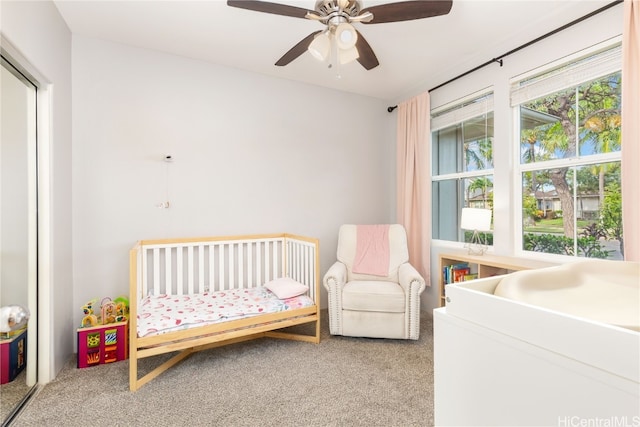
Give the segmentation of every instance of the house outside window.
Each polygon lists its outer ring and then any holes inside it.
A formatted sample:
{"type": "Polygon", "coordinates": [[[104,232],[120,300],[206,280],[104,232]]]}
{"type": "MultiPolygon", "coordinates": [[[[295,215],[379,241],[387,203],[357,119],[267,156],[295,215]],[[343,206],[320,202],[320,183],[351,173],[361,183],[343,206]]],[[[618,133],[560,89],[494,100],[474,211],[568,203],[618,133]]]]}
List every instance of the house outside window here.
{"type": "Polygon", "coordinates": [[[516,109],[519,151],[518,172],[521,189],[522,220],[520,225],[522,250],[572,256],[611,259],[623,259],[623,241],[621,203],[621,52],[619,46],[591,51],[587,56],[577,57],[564,64],[555,64],[553,68],[511,81],[511,105],[516,109]]]}
{"type": "MultiPolygon", "coordinates": [[[[434,239],[462,242],[469,242],[473,231],[466,231],[459,229],[462,207],[493,208],[493,92],[484,91],[432,111],[431,126],[432,134],[432,235],[434,239]]],[[[491,233],[487,233],[487,239],[490,245],[492,241],[491,233]]]]}

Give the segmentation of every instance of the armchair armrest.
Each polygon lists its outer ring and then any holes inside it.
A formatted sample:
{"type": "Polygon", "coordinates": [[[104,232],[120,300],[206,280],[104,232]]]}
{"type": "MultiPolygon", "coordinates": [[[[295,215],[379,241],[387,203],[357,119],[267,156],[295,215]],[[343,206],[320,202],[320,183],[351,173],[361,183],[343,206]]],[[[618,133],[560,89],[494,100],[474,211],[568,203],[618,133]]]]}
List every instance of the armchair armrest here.
{"type": "Polygon", "coordinates": [[[340,286],[340,288],[346,283],[347,277],[347,269],[346,265],[341,262],[336,261],[327,271],[324,276],[323,280],[323,284],[326,290],[331,294],[331,288],[335,286],[340,286]]]}
{"type": "Polygon", "coordinates": [[[323,278],[323,284],[328,293],[329,319],[330,333],[334,335],[342,335],[342,290],[347,280],[347,266],[341,262],[337,261],[327,270],[323,278]]]}
{"type": "Polygon", "coordinates": [[[404,263],[399,266],[398,273],[398,281],[405,291],[415,292],[419,295],[425,288],[426,284],[424,279],[414,266],[408,263],[404,263]]]}
{"type": "Polygon", "coordinates": [[[415,340],[419,339],[420,329],[420,294],[424,291],[426,284],[424,279],[417,270],[410,263],[405,263],[399,266],[398,277],[399,283],[403,288],[405,292],[406,304],[406,311],[408,330],[408,338],[415,340]]]}

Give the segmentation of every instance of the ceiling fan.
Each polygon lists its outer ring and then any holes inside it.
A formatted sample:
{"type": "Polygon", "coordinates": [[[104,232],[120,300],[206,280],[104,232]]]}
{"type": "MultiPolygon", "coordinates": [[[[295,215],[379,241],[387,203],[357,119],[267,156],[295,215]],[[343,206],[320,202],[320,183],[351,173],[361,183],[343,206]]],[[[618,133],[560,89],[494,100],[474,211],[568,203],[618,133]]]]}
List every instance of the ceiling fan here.
{"type": "Polygon", "coordinates": [[[359,31],[354,28],[352,23],[373,24],[405,21],[445,15],[450,12],[453,0],[428,0],[406,1],[384,4],[363,9],[361,0],[317,0],[313,11],[298,7],[265,1],[249,0],[227,0],[228,6],[249,10],[317,21],[325,25],[326,29],[313,32],[296,44],[275,63],[276,66],[285,66],[307,51],[320,60],[327,60],[330,56],[341,64],[356,60],[367,70],[375,68],[379,62],[372,48],[359,31]]]}

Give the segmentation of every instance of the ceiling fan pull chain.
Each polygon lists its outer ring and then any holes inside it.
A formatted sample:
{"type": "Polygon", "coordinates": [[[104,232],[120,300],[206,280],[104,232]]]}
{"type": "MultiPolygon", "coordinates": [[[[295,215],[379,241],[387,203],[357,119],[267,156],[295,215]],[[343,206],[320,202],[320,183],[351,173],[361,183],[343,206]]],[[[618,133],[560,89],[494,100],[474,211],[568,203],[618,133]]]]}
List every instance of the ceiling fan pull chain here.
{"type": "Polygon", "coordinates": [[[331,51],[332,49],[331,58],[331,62],[330,67],[335,67],[335,76],[338,80],[342,78],[340,71],[341,70],[341,66],[339,54],[339,48],[335,34],[334,32],[331,42],[331,51]]]}

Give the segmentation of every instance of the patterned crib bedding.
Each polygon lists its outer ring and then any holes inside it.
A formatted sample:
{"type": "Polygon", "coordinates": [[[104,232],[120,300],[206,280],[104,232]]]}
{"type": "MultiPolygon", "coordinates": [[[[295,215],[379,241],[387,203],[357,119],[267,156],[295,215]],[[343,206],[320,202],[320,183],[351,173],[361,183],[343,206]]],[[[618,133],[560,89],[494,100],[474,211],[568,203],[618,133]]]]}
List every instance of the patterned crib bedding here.
{"type": "Polygon", "coordinates": [[[306,295],[302,295],[286,299],[280,299],[264,286],[246,289],[237,289],[186,295],[148,295],[138,303],[137,328],[138,337],[143,337],[155,335],[248,317],[262,314],[279,312],[313,306],[315,302],[306,295]]]}

